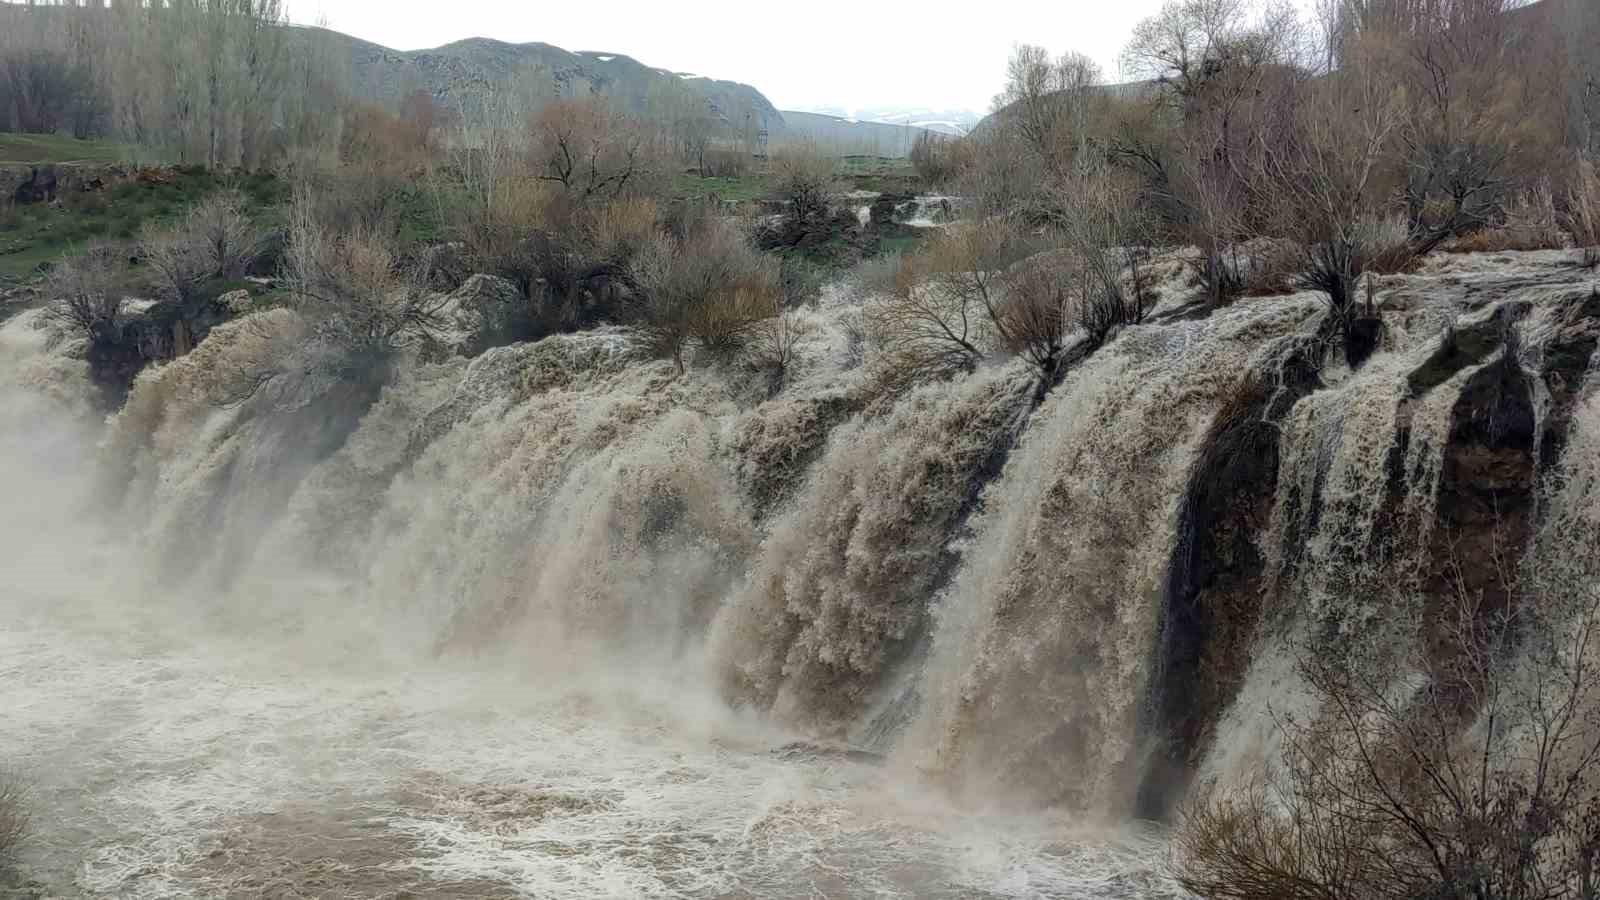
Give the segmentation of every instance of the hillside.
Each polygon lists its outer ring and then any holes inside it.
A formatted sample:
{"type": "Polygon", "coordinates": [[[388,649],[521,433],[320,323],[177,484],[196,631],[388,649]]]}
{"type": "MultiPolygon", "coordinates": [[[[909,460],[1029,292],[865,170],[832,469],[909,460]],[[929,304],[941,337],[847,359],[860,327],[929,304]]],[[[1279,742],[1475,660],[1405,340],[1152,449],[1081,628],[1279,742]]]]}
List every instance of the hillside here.
{"type": "Polygon", "coordinates": [[[393,106],[413,91],[424,90],[448,105],[471,108],[493,91],[507,91],[536,96],[580,96],[596,90],[623,101],[635,112],[644,112],[652,97],[683,88],[705,100],[711,115],[736,124],[752,116],[776,140],[809,139],[847,151],[904,157],[923,128],[850,119],[820,114],[779,110],[754,86],[691,73],[655,68],[624,54],[594,51],[573,52],[543,42],[513,44],[486,38],[473,38],[429,49],[402,52],[326,29],[304,29],[306,39],[323,42],[322,52],[343,64],[348,59],[350,88],[357,98],[393,106]]]}
{"type": "Polygon", "coordinates": [[[641,112],[652,94],[683,86],[706,100],[712,113],[733,122],[751,114],[773,131],[783,128],[783,117],[760,91],[749,85],[650,67],[624,54],[597,52],[573,52],[544,43],[513,44],[486,38],[473,38],[429,49],[402,52],[326,29],[304,29],[307,39],[323,42],[322,51],[337,61],[349,60],[351,92],[361,99],[392,105],[419,88],[450,105],[472,106],[489,92],[505,90],[548,96],[577,96],[600,90],[641,112]]]}

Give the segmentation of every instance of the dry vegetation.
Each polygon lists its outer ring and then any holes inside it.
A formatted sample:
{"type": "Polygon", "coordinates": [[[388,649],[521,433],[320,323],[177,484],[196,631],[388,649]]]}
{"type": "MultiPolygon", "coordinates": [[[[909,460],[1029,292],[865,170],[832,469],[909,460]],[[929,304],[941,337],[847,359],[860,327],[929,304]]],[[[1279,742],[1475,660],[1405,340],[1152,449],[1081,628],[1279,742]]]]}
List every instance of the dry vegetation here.
{"type": "MultiPolygon", "coordinates": [[[[1442,622],[1426,622],[1418,612],[1393,637],[1351,636],[1340,654],[1304,653],[1299,667],[1320,713],[1309,719],[1279,716],[1284,748],[1281,763],[1242,783],[1210,784],[1180,813],[1174,869],[1181,883],[1202,897],[1253,898],[1592,898],[1600,888],[1600,798],[1595,782],[1600,760],[1600,724],[1590,698],[1600,660],[1600,596],[1535,596],[1508,610],[1490,611],[1464,589],[1442,622]]],[[[1420,609],[1420,604],[1396,603],[1396,609],[1420,609]]]]}

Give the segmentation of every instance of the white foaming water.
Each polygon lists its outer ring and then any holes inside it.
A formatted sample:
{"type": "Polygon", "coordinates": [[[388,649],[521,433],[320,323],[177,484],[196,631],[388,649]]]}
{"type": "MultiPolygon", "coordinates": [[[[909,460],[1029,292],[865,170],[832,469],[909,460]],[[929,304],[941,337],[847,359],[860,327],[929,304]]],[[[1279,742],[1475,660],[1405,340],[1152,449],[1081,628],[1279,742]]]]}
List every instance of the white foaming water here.
{"type": "Polygon", "coordinates": [[[7,712],[0,753],[33,782],[37,835],[24,849],[25,873],[55,894],[134,897],[231,896],[687,897],[903,896],[907,897],[1148,896],[1160,891],[1158,837],[1085,832],[1063,817],[974,817],[956,812],[879,768],[839,760],[782,758],[769,752],[779,735],[707,708],[701,718],[670,685],[590,682],[584,689],[546,688],[509,670],[429,664],[397,668],[305,657],[288,642],[231,639],[190,629],[29,616],[7,604],[8,627],[0,631],[0,706],[7,712]]]}
{"type": "Polygon", "coordinates": [[[1217,410],[1276,344],[1313,326],[1320,312],[1314,300],[1301,298],[1235,307],[1203,321],[1134,328],[1085,363],[1047,401],[999,483],[990,492],[964,567],[939,607],[937,639],[927,678],[927,705],[901,751],[908,763],[945,777],[974,795],[1059,803],[1116,817],[1127,813],[1141,750],[1135,745],[1136,721],[1146,694],[1180,503],[1200,442],[1217,410]]]}
{"type": "Polygon", "coordinates": [[[0,600],[0,758],[33,784],[36,832],[20,856],[24,889],[69,896],[1008,897],[1149,897],[1169,895],[1159,832],[1087,827],[1065,813],[971,815],[909,773],[802,741],[771,718],[729,708],[706,676],[699,639],[736,575],[760,554],[725,442],[740,413],[715,380],[673,377],[669,367],[636,361],[604,334],[494,351],[467,367],[411,365],[399,372],[335,452],[321,459],[298,452],[327,432],[317,412],[325,386],[308,386],[287,415],[261,398],[227,408],[209,400],[218,364],[255,351],[249,335],[226,326],[192,356],[146,373],[94,453],[94,417],[60,415],[60,399],[91,394],[82,367],[39,320],[5,327],[4,488],[37,510],[24,523],[10,516],[0,560],[14,585],[0,600]],[[115,512],[90,503],[109,477],[125,479],[115,512]],[[56,391],[55,409],[35,399],[34,380],[56,391]]]}

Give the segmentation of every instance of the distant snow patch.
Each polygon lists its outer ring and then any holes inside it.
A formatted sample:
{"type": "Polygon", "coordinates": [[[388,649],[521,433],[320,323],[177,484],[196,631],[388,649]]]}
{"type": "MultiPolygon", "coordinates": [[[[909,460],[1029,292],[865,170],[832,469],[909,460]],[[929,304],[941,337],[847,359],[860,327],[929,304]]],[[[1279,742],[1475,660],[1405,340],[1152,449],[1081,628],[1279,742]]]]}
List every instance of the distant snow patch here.
{"type": "Polygon", "coordinates": [[[607,55],[596,56],[596,59],[601,62],[608,62],[612,61],[616,57],[607,55]]]}

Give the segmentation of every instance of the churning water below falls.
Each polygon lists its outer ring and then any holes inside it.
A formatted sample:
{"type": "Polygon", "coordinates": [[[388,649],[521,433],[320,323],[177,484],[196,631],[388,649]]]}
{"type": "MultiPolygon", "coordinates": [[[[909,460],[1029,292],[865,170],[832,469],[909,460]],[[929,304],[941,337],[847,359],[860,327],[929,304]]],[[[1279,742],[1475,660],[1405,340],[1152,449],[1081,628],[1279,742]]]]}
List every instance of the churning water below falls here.
{"type": "Polygon", "coordinates": [[[37,833],[25,850],[26,874],[44,895],[135,897],[1161,897],[1159,838],[1088,831],[1063,815],[988,815],[952,810],[928,790],[872,763],[785,744],[780,734],[694,703],[683,686],[626,674],[563,688],[563,672],[368,664],[351,645],[345,662],[331,662],[270,640],[235,641],[116,619],[42,615],[9,621],[0,634],[0,751],[33,781],[37,833]]]}
{"type": "MultiPolygon", "coordinates": [[[[633,518],[636,494],[693,497],[699,472],[655,454],[702,438],[672,395],[650,410],[641,398],[671,379],[649,363],[644,388],[593,383],[576,402],[561,391],[473,394],[462,362],[407,371],[335,453],[296,463],[293,448],[318,440],[301,407],[275,418],[207,404],[173,376],[203,378],[221,364],[198,353],[147,375],[110,421],[94,412],[80,354],[44,317],[24,312],[0,329],[0,485],[7,509],[0,530],[0,765],[29,784],[33,829],[10,867],[0,864],[0,897],[809,897],[1169,897],[1164,838],[1155,827],[1101,826],[1078,814],[954,800],[917,767],[824,739],[749,704],[729,704],[703,623],[664,629],[659,619],[595,625],[612,594],[644,605],[642,586],[675,597],[714,579],[693,538],[641,545],[613,520],[633,518]],[[474,419],[487,462],[456,446],[399,464],[405,429],[446,400],[493,404],[474,419]],[[572,446],[521,484],[510,473],[555,441],[538,420],[554,422],[572,446]],[[541,509],[556,509],[571,546],[536,548],[544,533],[541,509]],[[505,582],[532,599],[518,615],[504,614],[505,582]],[[254,553],[252,565],[228,562],[241,543],[254,553]],[[524,555],[541,565],[535,574],[516,570],[524,555]]],[[[719,512],[690,509],[680,536],[719,512]]],[[[226,329],[202,346],[230,353],[226,329]]],[[[608,375],[631,378],[632,362],[608,375]]]]}

